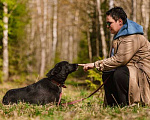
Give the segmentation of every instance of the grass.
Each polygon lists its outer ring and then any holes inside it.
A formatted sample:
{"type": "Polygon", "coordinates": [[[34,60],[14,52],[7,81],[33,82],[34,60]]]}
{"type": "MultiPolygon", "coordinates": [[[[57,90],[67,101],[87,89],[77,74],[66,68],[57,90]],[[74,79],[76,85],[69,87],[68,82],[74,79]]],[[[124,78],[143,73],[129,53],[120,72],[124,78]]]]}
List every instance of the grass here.
{"type": "MultiPolygon", "coordinates": [[[[149,120],[150,118],[150,107],[146,106],[142,107],[143,106],[139,106],[129,107],[127,106],[123,108],[113,107],[114,108],[108,107],[104,108],[103,105],[103,90],[99,91],[97,94],[87,99],[82,102],[77,103],[73,105],[70,105],[66,107],[53,105],[52,104],[42,105],[31,105],[26,103],[22,103],[11,105],[3,105],[0,101],[0,120],[22,120],[20,119],[27,120],[96,120],[105,119],[110,120],[108,119],[123,120],[128,120],[126,119],[135,120],[149,120]]],[[[92,91],[87,90],[85,86],[81,86],[82,82],[75,81],[71,83],[70,80],[68,80],[66,89],[63,88],[63,92],[62,101],[65,102],[73,101],[88,96],[92,91]]],[[[13,83],[4,83],[0,85],[0,100],[2,100],[2,98],[7,90],[13,88],[25,86],[26,85],[21,85],[13,83]]]]}

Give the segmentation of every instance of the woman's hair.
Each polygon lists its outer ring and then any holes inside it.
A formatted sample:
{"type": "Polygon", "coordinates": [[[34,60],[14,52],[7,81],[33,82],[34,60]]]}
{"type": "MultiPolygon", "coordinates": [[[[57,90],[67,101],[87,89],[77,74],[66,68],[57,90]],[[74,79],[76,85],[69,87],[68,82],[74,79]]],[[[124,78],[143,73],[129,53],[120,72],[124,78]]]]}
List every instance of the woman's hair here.
{"type": "Polygon", "coordinates": [[[115,7],[111,9],[106,12],[106,15],[109,15],[116,21],[121,18],[123,20],[123,24],[125,24],[127,19],[127,16],[123,9],[124,8],[119,7],[115,7]]]}

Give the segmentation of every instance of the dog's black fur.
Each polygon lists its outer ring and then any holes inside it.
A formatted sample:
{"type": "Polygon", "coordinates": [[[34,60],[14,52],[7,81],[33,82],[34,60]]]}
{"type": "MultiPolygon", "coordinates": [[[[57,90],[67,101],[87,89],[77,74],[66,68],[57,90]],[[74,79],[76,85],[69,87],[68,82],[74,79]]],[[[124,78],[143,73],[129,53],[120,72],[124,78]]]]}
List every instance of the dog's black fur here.
{"type": "Polygon", "coordinates": [[[74,72],[77,68],[78,65],[76,64],[70,64],[66,61],[62,61],[62,62],[57,63],[54,68],[49,71],[46,76],[48,77],[46,78],[44,78],[37,82],[28,86],[21,88],[16,89],[12,89],[8,91],[7,92],[3,98],[2,103],[6,105],[20,102],[24,102],[32,104],[47,104],[53,102],[53,103],[56,102],[56,104],[57,104],[59,100],[59,96],[62,90],[61,86],[59,86],[53,83],[51,80],[54,80],[61,85],[63,85],[64,84],[67,77],[69,73],[74,72]]]}

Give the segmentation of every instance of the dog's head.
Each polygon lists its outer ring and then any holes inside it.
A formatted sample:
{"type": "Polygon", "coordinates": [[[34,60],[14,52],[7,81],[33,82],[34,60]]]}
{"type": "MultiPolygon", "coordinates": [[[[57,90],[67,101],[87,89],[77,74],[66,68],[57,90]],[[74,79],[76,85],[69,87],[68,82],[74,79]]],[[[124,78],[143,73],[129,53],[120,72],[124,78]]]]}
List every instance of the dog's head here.
{"type": "Polygon", "coordinates": [[[62,62],[57,63],[54,68],[49,71],[46,76],[51,80],[55,80],[56,81],[60,84],[64,84],[65,81],[68,75],[69,74],[75,71],[76,71],[76,70],[78,66],[78,64],[70,64],[66,61],[62,61],[62,62]]]}
{"type": "Polygon", "coordinates": [[[17,103],[17,97],[13,97],[16,95],[17,95],[17,94],[14,89],[12,89],[8,91],[7,92],[3,98],[2,102],[5,106],[6,105],[14,103],[17,103]]]}

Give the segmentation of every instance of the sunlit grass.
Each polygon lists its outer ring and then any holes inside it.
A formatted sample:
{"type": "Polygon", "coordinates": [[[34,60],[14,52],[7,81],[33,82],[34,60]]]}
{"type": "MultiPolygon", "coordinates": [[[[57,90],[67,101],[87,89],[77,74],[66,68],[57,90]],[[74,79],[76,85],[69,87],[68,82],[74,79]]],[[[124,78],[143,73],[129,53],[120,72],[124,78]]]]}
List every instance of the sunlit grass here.
{"type": "MultiPolygon", "coordinates": [[[[103,107],[103,97],[102,99],[103,93],[104,92],[100,91],[93,96],[81,102],[71,105],[65,107],[63,106],[58,106],[50,104],[44,105],[31,105],[26,103],[22,103],[11,105],[2,105],[1,101],[0,103],[0,120],[2,119],[9,120],[22,120],[20,119],[27,120],[98,120],[103,119],[128,120],[126,119],[135,120],[149,120],[150,118],[150,107],[146,106],[143,107],[138,105],[133,107],[129,107],[127,106],[123,108],[116,107],[110,108],[112,107],[103,107]]],[[[82,87],[77,85],[76,86],[70,85],[68,84],[66,89],[63,89],[63,94],[62,99],[63,99],[62,103],[77,100],[85,97],[89,95],[92,91],[87,90],[86,87],[82,87]]],[[[2,100],[2,98],[6,91],[10,88],[14,87],[14,83],[12,87],[10,83],[8,87],[5,83],[4,85],[0,87],[0,100],[2,100]]]]}

